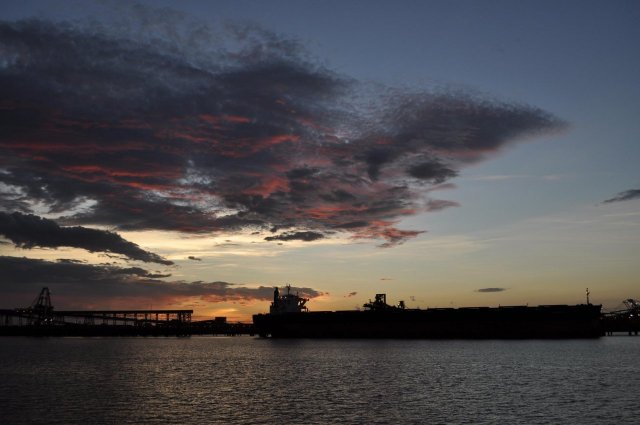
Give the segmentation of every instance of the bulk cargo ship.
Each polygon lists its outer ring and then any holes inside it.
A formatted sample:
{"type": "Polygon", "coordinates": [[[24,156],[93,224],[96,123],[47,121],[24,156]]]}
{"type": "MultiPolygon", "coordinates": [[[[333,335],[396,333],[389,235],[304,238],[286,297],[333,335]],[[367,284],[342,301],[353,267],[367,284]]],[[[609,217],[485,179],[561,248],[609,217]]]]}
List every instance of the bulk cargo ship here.
{"type": "Polygon", "coordinates": [[[252,317],[256,333],[262,337],[283,338],[387,338],[442,339],[538,339],[561,338],[599,338],[603,333],[601,327],[601,305],[584,304],[580,305],[503,306],[499,307],[445,308],[409,309],[401,300],[397,306],[387,305],[386,294],[377,294],[374,300],[364,304],[364,310],[310,312],[306,306],[307,299],[292,293],[288,285],[285,294],[281,295],[276,287],[269,314],[257,314],[252,317]]]}

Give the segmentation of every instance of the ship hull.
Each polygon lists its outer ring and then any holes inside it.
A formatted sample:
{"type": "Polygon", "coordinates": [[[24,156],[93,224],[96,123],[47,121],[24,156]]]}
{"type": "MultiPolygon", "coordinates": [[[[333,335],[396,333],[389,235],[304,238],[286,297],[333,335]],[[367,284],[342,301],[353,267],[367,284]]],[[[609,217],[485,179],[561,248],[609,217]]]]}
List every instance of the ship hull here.
{"type": "Polygon", "coordinates": [[[259,314],[253,316],[254,326],[260,336],[278,338],[386,338],[419,339],[534,339],[597,338],[603,335],[600,320],[600,306],[590,305],[567,306],[514,307],[408,310],[396,309],[373,311],[303,312],[277,314],[259,314]]]}

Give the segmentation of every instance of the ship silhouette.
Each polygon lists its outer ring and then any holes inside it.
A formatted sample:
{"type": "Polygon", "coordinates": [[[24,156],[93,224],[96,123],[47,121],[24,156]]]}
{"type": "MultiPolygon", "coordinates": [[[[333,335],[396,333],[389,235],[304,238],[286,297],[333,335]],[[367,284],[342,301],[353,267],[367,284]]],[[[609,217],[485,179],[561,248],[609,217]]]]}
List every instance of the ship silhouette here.
{"type": "Polygon", "coordinates": [[[274,297],[268,314],[257,314],[252,317],[256,333],[262,337],[283,338],[399,338],[422,339],[541,339],[564,338],[597,338],[603,335],[601,323],[601,305],[586,304],[570,305],[512,306],[487,307],[409,309],[402,300],[396,306],[387,304],[385,294],[376,294],[374,300],[364,304],[363,310],[309,312],[306,306],[307,299],[291,292],[291,287],[287,284],[285,293],[281,295],[277,287],[274,291],[274,297]]]}

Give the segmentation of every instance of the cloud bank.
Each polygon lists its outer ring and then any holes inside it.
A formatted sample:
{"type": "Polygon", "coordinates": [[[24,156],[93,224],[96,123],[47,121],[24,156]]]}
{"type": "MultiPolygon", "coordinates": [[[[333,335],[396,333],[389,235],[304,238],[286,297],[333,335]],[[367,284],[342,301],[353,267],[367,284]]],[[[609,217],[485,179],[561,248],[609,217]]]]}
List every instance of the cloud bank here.
{"type": "Polygon", "coordinates": [[[458,204],[429,198],[429,189],[458,175],[462,167],[483,160],[516,141],[563,128],[563,121],[536,107],[499,101],[465,92],[433,92],[366,85],[315,63],[298,43],[253,26],[236,26],[216,35],[201,27],[150,36],[143,29],[118,33],[100,26],[30,20],[17,22],[0,22],[0,203],[6,212],[34,213],[36,205],[64,215],[65,225],[106,225],[119,230],[172,230],[189,233],[262,232],[268,241],[317,240],[339,233],[355,239],[378,239],[383,247],[395,246],[422,233],[423,229],[405,230],[395,227],[402,218],[458,204]]]}
{"type": "Polygon", "coordinates": [[[609,203],[626,201],[631,200],[640,199],[640,189],[631,189],[633,190],[629,190],[618,193],[617,195],[612,198],[603,201],[603,203],[609,203]]]}
{"type": "MultiPolygon", "coordinates": [[[[209,302],[233,301],[240,302],[256,300],[267,301],[273,298],[273,288],[265,286],[250,288],[222,281],[206,282],[162,281],[169,275],[161,275],[136,267],[122,268],[109,265],[89,265],[67,260],[60,260],[56,262],[34,259],[0,256],[0,268],[3,274],[0,284],[0,290],[3,294],[3,303],[10,302],[27,303],[45,286],[49,287],[54,295],[77,307],[87,308],[112,304],[133,306],[164,303],[169,304],[192,298],[196,298],[209,302]]],[[[306,298],[313,298],[323,294],[310,288],[291,288],[306,298]]],[[[3,307],[12,308],[19,305],[4,305],[3,307]]]]}
{"type": "Polygon", "coordinates": [[[164,259],[158,255],[141,249],[138,245],[124,239],[119,235],[112,232],[78,226],[72,227],[60,227],[55,221],[38,217],[34,215],[15,212],[11,214],[0,212],[0,234],[13,242],[15,246],[28,249],[36,247],[54,248],[63,247],[70,247],[81,248],[91,252],[104,252],[125,255],[128,259],[171,265],[174,263],[164,259]]]}

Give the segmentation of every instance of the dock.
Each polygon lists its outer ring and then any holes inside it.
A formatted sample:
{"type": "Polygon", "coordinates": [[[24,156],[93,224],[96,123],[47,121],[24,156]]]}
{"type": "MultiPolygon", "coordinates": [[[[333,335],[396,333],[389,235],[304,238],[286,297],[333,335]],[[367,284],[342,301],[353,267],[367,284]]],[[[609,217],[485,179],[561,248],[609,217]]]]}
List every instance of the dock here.
{"type": "Polygon", "coordinates": [[[0,310],[0,336],[178,336],[201,335],[253,335],[253,326],[249,324],[235,323],[228,323],[225,318],[215,318],[214,320],[192,321],[193,310],[181,309],[81,310],[55,310],[51,302],[50,290],[45,286],[31,305],[25,308],[7,309],[0,310]]]}

